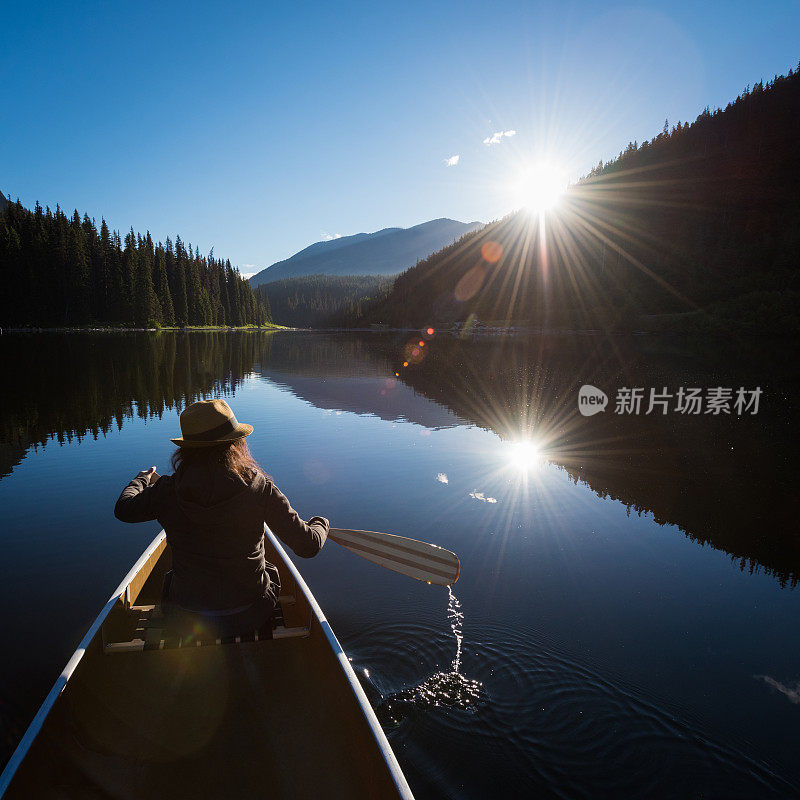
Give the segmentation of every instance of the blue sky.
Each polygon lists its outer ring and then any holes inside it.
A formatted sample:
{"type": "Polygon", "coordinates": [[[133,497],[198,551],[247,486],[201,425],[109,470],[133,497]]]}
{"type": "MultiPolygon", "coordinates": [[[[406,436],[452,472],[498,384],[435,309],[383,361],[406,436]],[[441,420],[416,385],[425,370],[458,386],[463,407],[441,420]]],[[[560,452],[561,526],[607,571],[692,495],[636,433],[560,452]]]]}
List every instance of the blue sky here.
{"type": "Polygon", "coordinates": [[[487,221],[509,212],[516,202],[511,186],[523,165],[532,158],[556,161],[574,178],[617,153],[630,141],[651,138],[669,121],[693,120],[705,106],[723,106],[747,85],[787,71],[800,61],[800,2],[536,3],[273,3],[3,4],[0,37],[0,189],[30,206],[36,201],[105,217],[113,228],[149,230],[157,240],[175,233],[251,272],[327,236],[416,224],[437,217],[487,221]],[[489,145],[483,141],[508,130],[516,133],[489,145]]]}

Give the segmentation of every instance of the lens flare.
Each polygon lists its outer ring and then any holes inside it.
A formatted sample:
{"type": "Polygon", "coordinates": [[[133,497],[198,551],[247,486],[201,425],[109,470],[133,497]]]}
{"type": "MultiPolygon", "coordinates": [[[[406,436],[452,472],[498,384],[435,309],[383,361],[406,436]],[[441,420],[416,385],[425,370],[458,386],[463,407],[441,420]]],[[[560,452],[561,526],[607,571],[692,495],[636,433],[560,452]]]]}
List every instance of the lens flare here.
{"type": "Polygon", "coordinates": [[[461,277],[454,290],[454,295],[457,301],[463,302],[474,296],[480,290],[487,272],[482,265],[477,265],[469,270],[461,277]]]}
{"type": "Polygon", "coordinates": [[[426,348],[423,348],[424,342],[420,341],[411,341],[406,344],[404,348],[404,366],[407,366],[408,363],[413,364],[418,364],[425,358],[426,352],[425,353],[426,348]]]}
{"type": "Polygon", "coordinates": [[[482,245],[481,250],[482,257],[488,262],[493,264],[498,262],[502,256],[503,252],[502,246],[498,243],[494,241],[487,241],[482,245]]]}

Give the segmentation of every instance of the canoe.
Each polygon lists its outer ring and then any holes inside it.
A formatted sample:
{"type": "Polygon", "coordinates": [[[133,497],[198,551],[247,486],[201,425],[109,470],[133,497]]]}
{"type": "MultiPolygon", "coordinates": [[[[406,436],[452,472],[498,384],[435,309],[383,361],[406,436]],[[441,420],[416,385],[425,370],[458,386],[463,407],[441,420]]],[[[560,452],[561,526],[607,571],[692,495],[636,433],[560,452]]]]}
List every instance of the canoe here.
{"type": "Polygon", "coordinates": [[[266,558],[278,567],[281,577],[280,614],[270,637],[256,633],[230,641],[212,640],[201,629],[193,636],[178,640],[162,627],[158,606],[164,573],[170,568],[171,556],[163,530],[150,544],[106,604],[58,678],[0,777],[0,798],[60,797],[173,798],[399,798],[413,800],[411,791],[353,669],[306,583],[272,532],[265,529],[266,558]]]}

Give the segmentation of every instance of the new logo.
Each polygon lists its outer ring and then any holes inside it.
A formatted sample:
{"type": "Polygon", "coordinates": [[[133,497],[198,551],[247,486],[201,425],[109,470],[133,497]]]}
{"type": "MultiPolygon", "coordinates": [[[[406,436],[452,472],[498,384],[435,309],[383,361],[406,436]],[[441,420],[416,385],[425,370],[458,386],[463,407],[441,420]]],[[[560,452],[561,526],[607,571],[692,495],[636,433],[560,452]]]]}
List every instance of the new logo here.
{"type": "Polygon", "coordinates": [[[580,387],[578,398],[578,409],[583,416],[593,416],[599,412],[604,411],[608,402],[608,397],[603,391],[591,385],[586,384],[580,387]]]}

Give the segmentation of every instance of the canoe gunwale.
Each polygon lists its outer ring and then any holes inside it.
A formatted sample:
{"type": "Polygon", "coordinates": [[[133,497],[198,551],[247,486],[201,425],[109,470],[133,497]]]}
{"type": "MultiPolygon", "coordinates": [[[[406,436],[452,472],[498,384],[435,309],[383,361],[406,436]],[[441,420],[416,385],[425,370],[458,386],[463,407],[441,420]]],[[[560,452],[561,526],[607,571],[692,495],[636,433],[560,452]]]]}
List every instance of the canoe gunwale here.
{"type": "MultiPolygon", "coordinates": [[[[302,576],[275,535],[271,531],[265,524],[265,534],[285,564],[296,583],[297,588],[305,597],[311,609],[311,617],[316,619],[336,657],[354,694],[394,782],[399,796],[403,800],[414,800],[414,797],[389,742],[344,650],[335,635],[322,610],[302,576]]],[[[313,620],[309,619],[309,629],[313,620]]]]}
{"type": "Polygon", "coordinates": [[[82,639],[59,676],[31,722],[0,776],[0,798],[4,794],[24,758],[42,727],[46,718],[80,662],[91,642],[97,634],[114,606],[120,601],[124,602],[130,584],[166,539],[166,533],[162,530],[140,556],[111,596],[82,639]]]}

